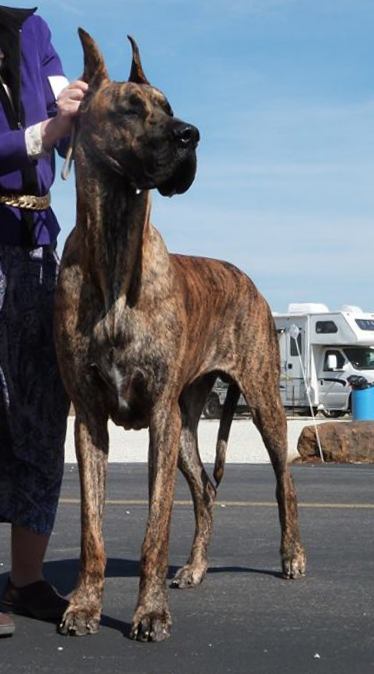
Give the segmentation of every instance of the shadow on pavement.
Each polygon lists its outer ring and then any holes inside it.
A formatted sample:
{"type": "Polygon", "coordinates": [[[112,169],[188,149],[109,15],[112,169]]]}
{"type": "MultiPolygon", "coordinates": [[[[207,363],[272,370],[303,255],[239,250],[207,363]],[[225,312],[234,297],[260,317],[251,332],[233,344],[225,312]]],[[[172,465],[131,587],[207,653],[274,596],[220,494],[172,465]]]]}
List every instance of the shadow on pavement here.
{"type": "MultiPolygon", "coordinates": [[[[68,595],[74,588],[78,577],[79,569],[79,560],[74,559],[59,560],[49,561],[44,564],[44,569],[45,575],[49,582],[53,584],[62,595],[68,595]]],[[[119,577],[126,578],[139,576],[139,561],[135,560],[116,558],[109,558],[107,562],[105,576],[107,578],[115,578],[119,577]]],[[[227,573],[237,574],[241,573],[266,575],[276,577],[282,577],[282,573],[272,570],[239,566],[221,566],[208,569],[208,574],[227,573]]],[[[131,628],[131,624],[114,618],[102,613],[101,621],[101,625],[117,631],[129,638],[131,628]]],[[[176,566],[170,566],[168,572],[168,580],[172,579],[180,567],[176,566]]],[[[0,595],[6,582],[8,575],[9,574],[0,574],[0,595]]]]}

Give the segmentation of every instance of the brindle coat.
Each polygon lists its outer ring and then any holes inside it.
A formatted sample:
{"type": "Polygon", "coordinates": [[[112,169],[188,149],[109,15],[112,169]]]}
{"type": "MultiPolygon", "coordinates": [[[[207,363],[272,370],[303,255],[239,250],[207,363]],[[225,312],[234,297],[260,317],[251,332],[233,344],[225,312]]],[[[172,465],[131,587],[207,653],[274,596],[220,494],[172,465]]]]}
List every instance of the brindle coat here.
{"type": "MultiPolygon", "coordinates": [[[[205,574],[215,490],[202,465],[198,454],[196,430],[203,405],[218,372],[228,377],[244,394],[270,456],[275,471],[281,530],[281,556],[284,575],[292,578],[304,573],[305,557],[298,532],[296,495],[287,466],[286,421],[278,390],[278,343],[269,307],[248,277],[230,264],[210,259],[169,254],[159,233],[150,223],[150,188],[157,188],[164,196],[186,191],[194,179],[196,162],[195,150],[200,136],[196,128],[175,118],[164,95],[145,80],[136,45],[132,40],[133,60],[129,82],[110,82],[102,57],[93,41],[84,31],[79,31],[85,55],[84,77],[90,88],[81,106],[76,145],[77,223],[66,244],[62,260],[56,300],[56,341],[62,376],[76,409],[75,436],[81,483],[82,505],[81,569],[78,583],[59,629],[64,633],[86,634],[97,631],[100,619],[105,565],[102,525],[108,445],[107,418],[127,429],[150,428],[149,468],[150,500],[148,521],[141,556],[139,597],[132,624],[132,636],[140,640],[161,640],[168,637],[171,623],[165,582],[168,564],[168,540],[176,469],[178,463],[191,488],[196,516],[196,532],[188,564],[178,572],[174,584],[182,588],[200,583],[205,574]]],[[[224,453],[220,451],[216,477],[222,473],[224,453]]],[[[221,447],[225,448],[229,422],[221,435],[221,447]]]]}

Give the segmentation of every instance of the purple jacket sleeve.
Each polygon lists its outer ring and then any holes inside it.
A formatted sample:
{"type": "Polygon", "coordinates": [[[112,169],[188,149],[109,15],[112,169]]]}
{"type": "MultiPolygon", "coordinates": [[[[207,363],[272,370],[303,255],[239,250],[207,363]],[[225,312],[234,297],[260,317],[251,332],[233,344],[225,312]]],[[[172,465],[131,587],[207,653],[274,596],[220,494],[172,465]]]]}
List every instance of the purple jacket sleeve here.
{"type": "MultiPolygon", "coordinates": [[[[48,77],[55,75],[64,75],[61,62],[51,42],[51,33],[45,21],[39,16],[33,17],[36,32],[35,36],[38,49],[39,63],[43,84],[45,102],[44,115],[41,108],[40,121],[56,114],[56,110],[55,99],[49,82],[48,77]]],[[[30,163],[26,148],[25,139],[25,133],[24,129],[19,129],[15,130],[2,130],[0,134],[0,176],[6,175],[16,171],[21,170],[30,163]]],[[[57,150],[63,153],[67,144],[66,139],[62,139],[57,146],[57,150]]]]}
{"type": "Polygon", "coordinates": [[[25,142],[25,131],[22,129],[12,131],[8,131],[1,134],[0,139],[0,175],[4,175],[23,168],[28,165],[30,161],[27,154],[25,142]]]}
{"type": "MultiPolygon", "coordinates": [[[[46,23],[39,17],[44,26],[45,41],[43,43],[41,57],[43,79],[45,83],[45,92],[48,117],[53,117],[56,113],[56,101],[48,78],[58,75],[64,76],[64,72],[62,66],[61,61],[51,42],[51,33],[46,23]]],[[[56,149],[61,156],[65,156],[69,143],[69,138],[62,138],[56,145],[56,149]]]]}
{"type": "Polygon", "coordinates": [[[51,42],[51,33],[47,24],[41,17],[37,16],[36,19],[38,19],[41,25],[41,31],[43,38],[40,45],[40,58],[43,76],[46,78],[56,75],[64,75],[60,59],[51,42]]]}

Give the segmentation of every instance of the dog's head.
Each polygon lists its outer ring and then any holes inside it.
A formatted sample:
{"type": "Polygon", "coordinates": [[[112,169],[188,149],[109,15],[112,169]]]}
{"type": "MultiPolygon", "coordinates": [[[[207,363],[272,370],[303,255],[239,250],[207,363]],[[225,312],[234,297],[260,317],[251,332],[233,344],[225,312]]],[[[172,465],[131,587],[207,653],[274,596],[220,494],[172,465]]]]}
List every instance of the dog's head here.
{"type": "Polygon", "coordinates": [[[93,39],[84,30],[78,29],[84,52],[84,71],[83,78],[90,86],[80,108],[80,142],[91,161],[123,176],[134,189],[148,189],[157,188],[162,195],[169,196],[187,191],[194,179],[196,170],[196,149],[199,139],[199,132],[197,128],[174,117],[171,107],[163,93],[149,84],[142,69],[138,48],[134,40],[130,38],[133,54],[130,74],[128,82],[115,82],[110,80],[102,57],[93,39]]]}

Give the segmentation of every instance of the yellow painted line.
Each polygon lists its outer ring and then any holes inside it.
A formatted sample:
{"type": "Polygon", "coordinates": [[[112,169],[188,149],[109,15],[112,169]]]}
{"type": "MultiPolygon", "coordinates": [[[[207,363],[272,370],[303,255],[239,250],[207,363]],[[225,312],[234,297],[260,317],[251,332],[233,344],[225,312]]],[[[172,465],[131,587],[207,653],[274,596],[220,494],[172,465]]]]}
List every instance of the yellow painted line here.
{"type": "Polygon", "coordinates": [[[298,507],[303,508],[320,508],[343,509],[374,509],[374,503],[361,503],[363,504],[357,503],[314,503],[302,502],[298,504],[298,507]]]}
{"type": "MultiPolygon", "coordinates": [[[[301,508],[320,509],[324,508],[329,509],[374,509],[374,503],[338,503],[300,502],[297,507],[301,508]]],[[[271,508],[277,507],[277,502],[275,501],[229,501],[216,502],[215,508],[226,507],[248,507],[271,508]]],[[[148,500],[144,499],[106,499],[106,505],[125,506],[148,506],[148,500]]],[[[80,499],[74,498],[61,498],[60,503],[64,505],[80,505],[80,499]]],[[[177,500],[173,502],[175,506],[192,506],[192,500],[177,500]]]]}

